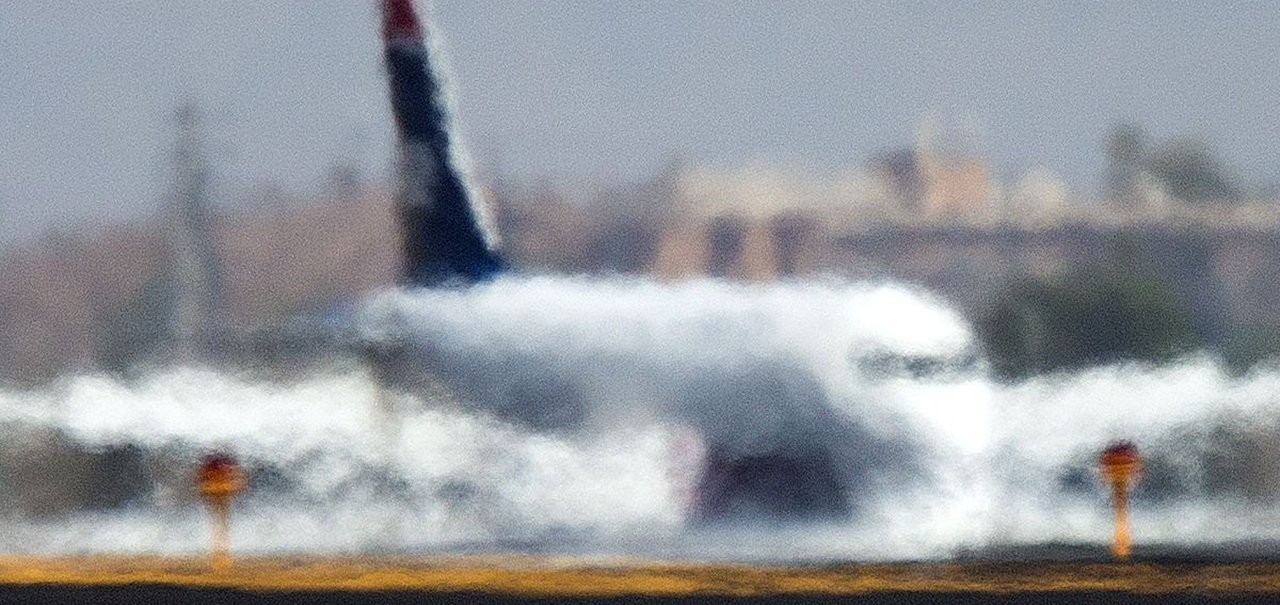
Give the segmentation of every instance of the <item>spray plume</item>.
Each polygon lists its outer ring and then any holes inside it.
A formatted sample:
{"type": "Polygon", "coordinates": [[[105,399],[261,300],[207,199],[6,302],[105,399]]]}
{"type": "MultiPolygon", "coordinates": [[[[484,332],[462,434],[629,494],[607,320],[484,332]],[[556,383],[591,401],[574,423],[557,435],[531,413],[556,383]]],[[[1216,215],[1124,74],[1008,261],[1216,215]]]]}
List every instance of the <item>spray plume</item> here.
{"type": "Polygon", "coordinates": [[[816,282],[754,287],[699,281],[673,288],[645,282],[506,278],[465,290],[391,292],[368,303],[362,325],[367,338],[418,341],[417,352],[459,360],[425,379],[449,387],[382,405],[379,385],[359,369],[321,372],[292,384],[266,384],[205,370],[171,369],[132,383],[85,375],[41,391],[0,391],[0,513],[9,529],[0,540],[5,551],[54,553],[104,550],[201,552],[208,522],[190,481],[192,466],[206,450],[236,451],[251,482],[238,504],[232,540],[243,552],[509,549],[739,559],[928,558],[1000,544],[1106,541],[1111,531],[1107,486],[1096,473],[1097,448],[1119,437],[1133,438],[1144,449],[1144,477],[1133,493],[1132,522],[1136,541],[1191,546],[1248,539],[1280,539],[1276,447],[1280,434],[1279,373],[1230,378],[1209,361],[1194,359],[1166,367],[1116,366],[1003,386],[965,359],[969,331],[952,309],[922,294],[898,287],[816,282]],[[780,524],[767,518],[727,528],[697,523],[696,503],[683,498],[713,455],[712,441],[746,456],[781,448],[823,451],[854,512],[843,519],[780,524]],[[119,483],[130,488],[106,500],[101,495],[119,483]]]}

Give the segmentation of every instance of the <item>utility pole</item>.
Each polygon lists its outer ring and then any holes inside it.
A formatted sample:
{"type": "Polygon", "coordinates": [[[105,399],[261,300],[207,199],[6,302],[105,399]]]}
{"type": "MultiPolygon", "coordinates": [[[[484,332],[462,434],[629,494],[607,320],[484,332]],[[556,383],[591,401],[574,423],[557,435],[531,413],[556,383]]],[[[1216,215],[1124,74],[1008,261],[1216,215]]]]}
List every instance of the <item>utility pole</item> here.
{"type": "Polygon", "coordinates": [[[174,285],[172,325],[172,344],[177,360],[189,363],[207,360],[222,336],[223,288],[220,263],[214,240],[214,216],[211,197],[211,171],[205,146],[205,134],[199,108],[194,102],[181,105],[175,113],[176,140],[174,150],[174,188],[170,205],[170,238],[174,285]]]}

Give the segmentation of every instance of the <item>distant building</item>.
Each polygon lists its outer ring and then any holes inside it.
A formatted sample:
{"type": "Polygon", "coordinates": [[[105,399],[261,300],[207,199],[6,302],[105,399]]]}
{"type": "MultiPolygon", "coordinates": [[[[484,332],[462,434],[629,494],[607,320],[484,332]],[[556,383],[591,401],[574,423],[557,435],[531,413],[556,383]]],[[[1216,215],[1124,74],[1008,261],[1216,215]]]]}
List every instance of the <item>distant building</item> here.
{"type": "Polygon", "coordinates": [[[916,160],[923,188],[923,211],[932,216],[973,213],[982,211],[990,195],[989,166],[980,142],[979,129],[974,118],[945,122],[931,115],[921,120],[917,128],[915,147],[916,160]]]}
{"type": "Polygon", "coordinates": [[[914,148],[901,148],[871,159],[869,166],[871,175],[886,183],[895,199],[906,211],[917,211],[924,207],[925,187],[923,172],[920,165],[919,156],[914,148]]]}
{"type": "Polygon", "coordinates": [[[934,216],[966,213],[983,210],[990,194],[988,161],[978,156],[952,158],[921,154],[918,160],[923,186],[922,204],[924,212],[934,216]]]}

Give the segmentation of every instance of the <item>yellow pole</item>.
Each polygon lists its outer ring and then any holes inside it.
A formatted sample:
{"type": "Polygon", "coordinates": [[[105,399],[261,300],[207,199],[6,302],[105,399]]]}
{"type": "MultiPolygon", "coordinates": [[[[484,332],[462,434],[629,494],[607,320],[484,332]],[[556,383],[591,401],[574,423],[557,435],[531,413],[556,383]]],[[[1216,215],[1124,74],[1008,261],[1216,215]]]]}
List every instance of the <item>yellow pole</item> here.
{"type": "Polygon", "coordinates": [[[229,510],[230,498],[214,496],[209,499],[209,504],[212,521],[211,569],[215,572],[223,572],[229,569],[231,565],[231,560],[229,544],[229,510]]]}
{"type": "Polygon", "coordinates": [[[1113,554],[1117,559],[1124,560],[1129,558],[1131,551],[1131,541],[1128,517],[1128,481],[1123,478],[1118,478],[1112,481],[1112,497],[1115,521],[1114,535],[1112,549],[1113,554]]]}
{"type": "Polygon", "coordinates": [[[238,464],[229,454],[215,453],[205,456],[197,473],[197,485],[208,506],[211,518],[211,545],[210,558],[212,571],[216,573],[228,570],[231,565],[229,538],[229,524],[230,504],[233,496],[244,488],[245,480],[238,464]]]}
{"type": "Polygon", "coordinates": [[[1131,483],[1135,481],[1142,465],[1141,457],[1135,445],[1128,441],[1115,442],[1103,451],[1099,457],[1102,474],[1112,486],[1112,503],[1115,525],[1112,546],[1112,553],[1117,560],[1127,560],[1131,553],[1131,539],[1128,510],[1128,494],[1131,483]]]}

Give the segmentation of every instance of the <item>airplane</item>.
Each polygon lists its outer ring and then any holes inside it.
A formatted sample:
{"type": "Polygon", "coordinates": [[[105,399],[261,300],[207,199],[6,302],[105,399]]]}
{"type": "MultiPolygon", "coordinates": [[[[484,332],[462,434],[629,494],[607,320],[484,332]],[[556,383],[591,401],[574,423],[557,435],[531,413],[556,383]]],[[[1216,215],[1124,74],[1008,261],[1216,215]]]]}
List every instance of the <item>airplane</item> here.
{"type": "MultiPolygon", "coordinates": [[[[745,294],[731,285],[622,285],[565,278],[549,289],[545,278],[517,276],[491,244],[479,221],[475,203],[454,158],[453,137],[441,84],[434,71],[423,26],[410,0],[381,0],[382,30],[390,98],[398,133],[400,181],[397,201],[404,257],[400,291],[374,300],[365,316],[361,349],[376,378],[390,391],[409,395],[438,391],[442,384],[461,400],[499,418],[538,430],[571,432],[598,420],[609,396],[593,384],[643,382],[648,386],[613,403],[615,407],[646,407],[697,432],[704,444],[689,517],[696,524],[723,524],[745,519],[781,522],[839,520],[857,512],[860,482],[898,482],[923,473],[892,471],[911,466],[912,448],[852,419],[848,412],[830,404],[829,386],[791,359],[759,359],[746,367],[702,362],[717,356],[717,349],[762,336],[742,325],[713,335],[702,334],[690,353],[699,370],[683,372],[614,350],[616,366],[600,363],[601,350],[564,343],[562,332],[501,350],[498,343],[516,336],[497,332],[516,315],[534,322],[557,322],[557,296],[591,301],[601,340],[620,330],[651,334],[662,332],[660,347],[687,348],[693,335],[646,323],[622,310],[610,314],[611,296],[654,296],[675,307],[697,306],[705,296],[738,296],[747,306],[769,304],[769,294],[745,294]],[[483,337],[459,338],[460,333],[480,331],[477,321],[488,330],[483,337]],[[506,297],[511,304],[479,304],[494,297],[506,297]]],[[[951,350],[920,355],[880,342],[844,343],[868,352],[861,360],[845,359],[850,377],[945,371],[973,358],[971,338],[962,334],[951,350]]],[[[858,382],[839,387],[852,392],[870,383],[858,382]]],[[[963,412],[949,417],[969,427],[963,412]]]]}

